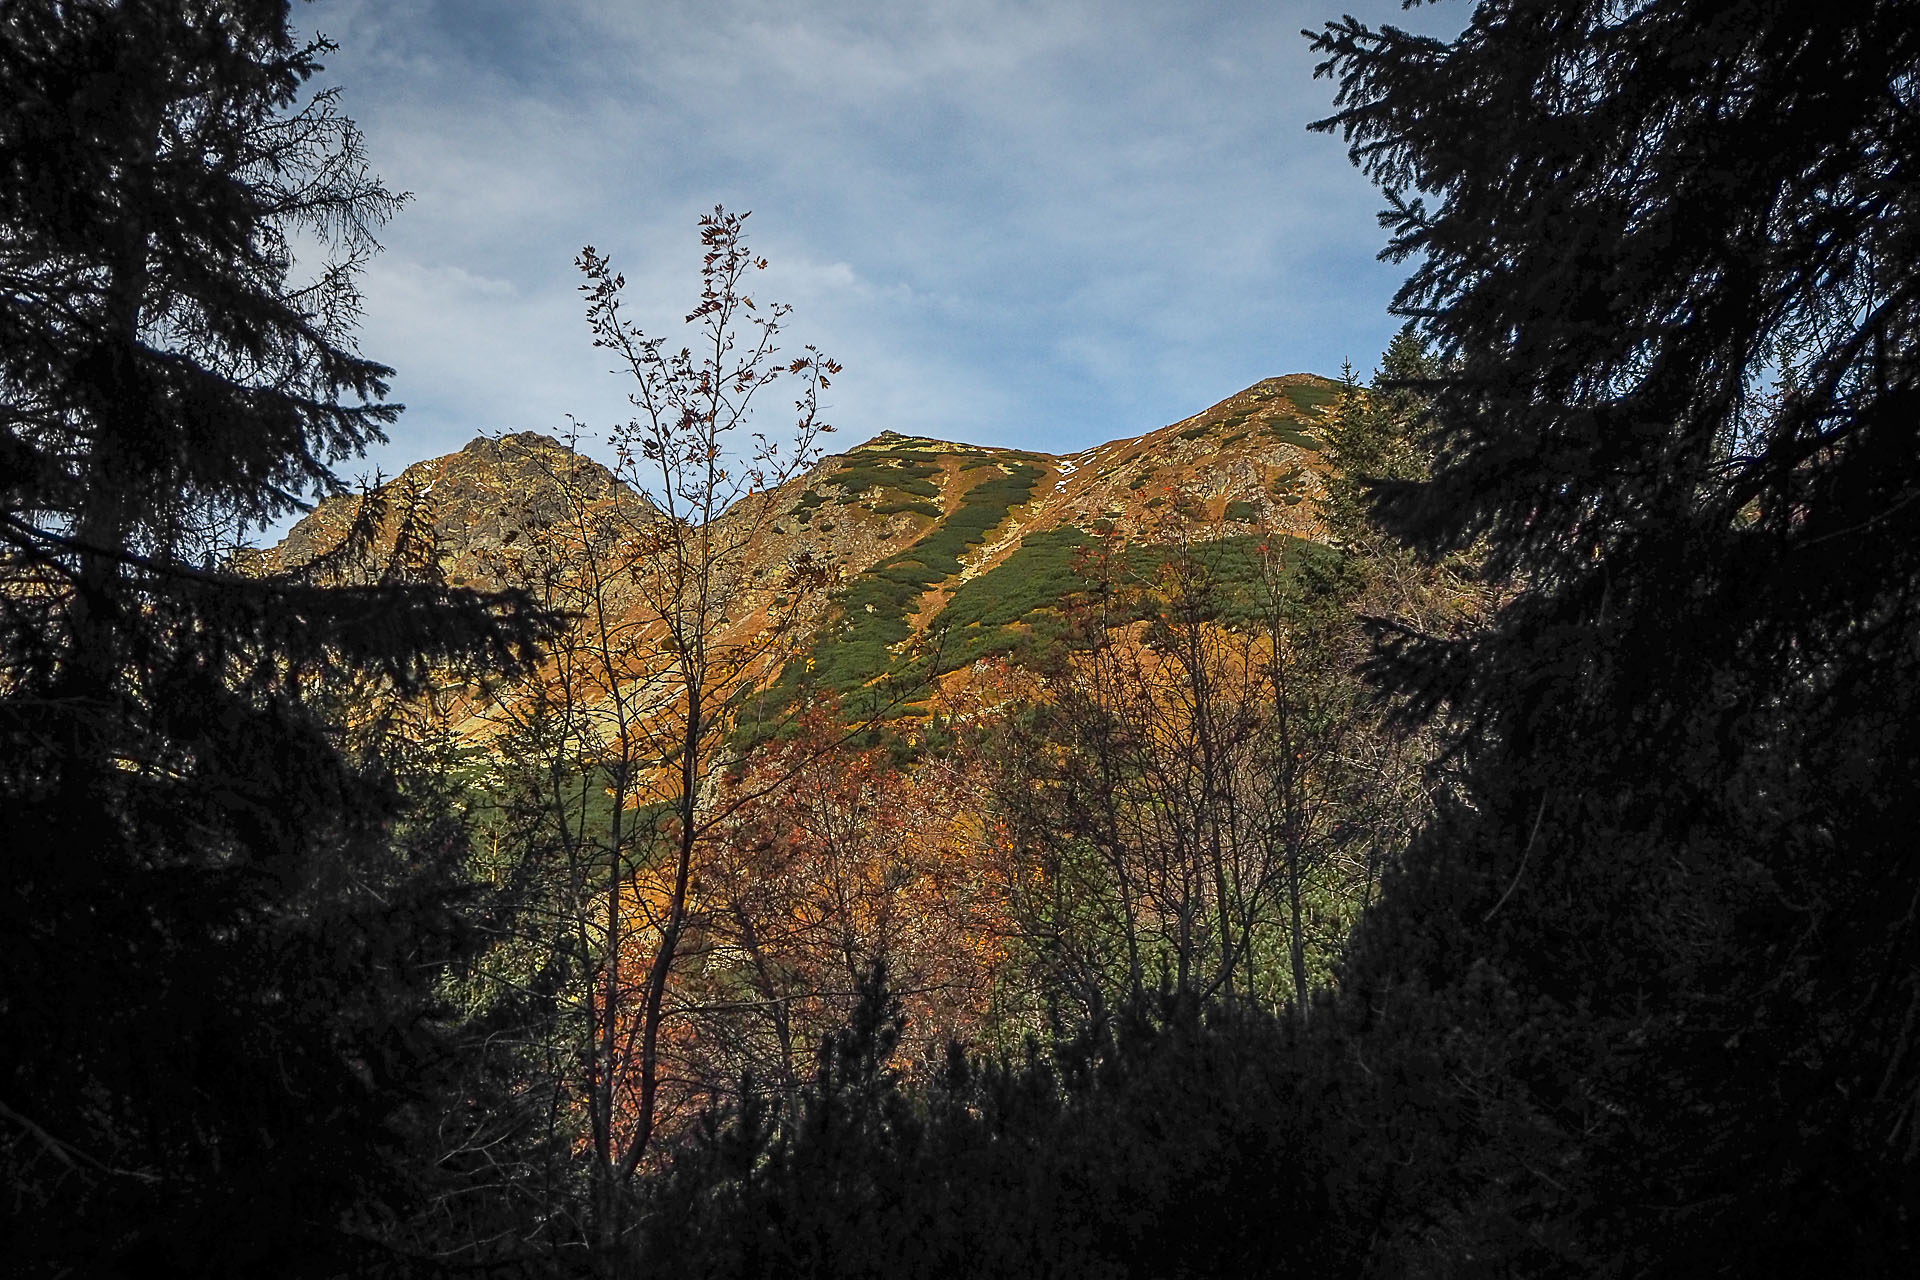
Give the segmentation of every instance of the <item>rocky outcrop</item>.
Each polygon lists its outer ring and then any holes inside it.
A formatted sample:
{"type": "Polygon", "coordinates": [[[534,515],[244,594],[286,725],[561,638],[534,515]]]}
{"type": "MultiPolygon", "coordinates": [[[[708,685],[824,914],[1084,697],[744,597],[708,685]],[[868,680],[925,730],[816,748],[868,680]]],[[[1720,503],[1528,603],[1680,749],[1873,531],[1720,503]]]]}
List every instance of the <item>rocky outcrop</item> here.
{"type": "MultiPolygon", "coordinates": [[[[380,508],[365,563],[379,564],[396,552],[407,531],[447,583],[489,590],[532,583],[548,572],[564,570],[564,547],[582,540],[609,540],[651,516],[652,504],[600,464],[547,435],[527,432],[475,439],[457,453],[413,464],[372,495],[380,508]]],[[[364,512],[368,495],[351,494],[325,500],[275,547],[264,554],[260,567],[269,572],[309,564],[338,550],[364,512]]]]}

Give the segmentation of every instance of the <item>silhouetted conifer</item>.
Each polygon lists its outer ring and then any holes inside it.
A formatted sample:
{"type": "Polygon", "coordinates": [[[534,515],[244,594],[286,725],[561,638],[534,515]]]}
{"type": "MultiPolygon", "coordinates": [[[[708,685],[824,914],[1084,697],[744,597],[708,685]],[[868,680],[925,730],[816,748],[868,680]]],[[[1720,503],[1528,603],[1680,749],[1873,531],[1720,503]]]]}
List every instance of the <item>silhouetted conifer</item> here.
{"type": "Polygon", "coordinates": [[[1912,1267],[1920,1195],[1920,870],[1910,838],[1920,810],[1920,282],[1920,22],[1897,0],[1817,6],[1792,0],[1488,0],[1453,43],[1341,21],[1316,40],[1341,84],[1335,128],[1390,197],[1388,256],[1417,264],[1396,302],[1433,344],[1431,481],[1384,485],[1377,506],[1385,524],[1434,556],[1483,545],[1489,573],[1524,588],[1487,629],[1467,638],[1393,633],[1378,673],[1420,713],[1452,716],[1469,764],[1467,792],[1429,827],[1361,934],[1348,974],[1349,1007],[1367,1009],[1376,1043],[1422,1055],[1409,1030],[1442,1009],[1485,1069],[1429,1096],[1418,1124],[1475,1114],[1479,1131],[1432,1170],[1454,1172],[1425,1208],[1439,1252],[1635,1274],[1877,1273],[1912,1267]]]}
{"type": "Polygon", "coordinates": [[[378,763],[362,762],[316,702],[348,675],[406,693],[437,663],[474,660],[507,670],[528,660],[539,621],[508,601],[393,580],[350,589],[244,576],[228,566],[235,536],[336,485],[329,467],[375,441],[398,408],[381,403],[389,370],[356,354],[354,272],[397,199],[366,172],[357,134],[328,93],[301,97],[325,47],[293,40],[286,0],[26,0],[0,9],[0,847],[0,1165],[15,1222],[0,1270],[161,1274],[312,1274],[352,1255],[343,1224],[390,1181],[395,1112],[411,1096],[435,977],[458,940],[448,908],[458,840],[389,841],[396,793],[378,763]],[[331,252],[309,280],[295,278],[295,244],[331,252]]]}

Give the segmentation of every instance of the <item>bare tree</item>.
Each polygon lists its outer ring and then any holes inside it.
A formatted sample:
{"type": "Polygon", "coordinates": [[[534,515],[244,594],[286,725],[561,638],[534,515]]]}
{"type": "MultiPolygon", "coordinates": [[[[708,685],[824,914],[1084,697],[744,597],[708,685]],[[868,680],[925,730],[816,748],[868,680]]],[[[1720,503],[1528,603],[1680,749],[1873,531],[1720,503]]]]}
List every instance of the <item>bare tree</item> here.
{"type": "Polygon", "coordinates": [[[802,613],[817,603],[827,577],[804,552],[767,567],[757,554],[774,513],[767,494],[818,460],[821,394],[840,367],[814,348],[783,358],[776,341],[790,308],[755,300],[748,281],[768,264],[746,247],[742,216],[718,208],[700,221],[703,256],[700,298],[685,318],[694,340],[675,352],[626,317],[623,277],[591,246],[577,259],[594,347],[613,354],[616,373],[631,380],[632,418],[608,432],[618,487],[590,462],[555,477],[562,504],[521,566],[546,601],[573,618],[539,680],[498,703],[518,841],[539,844],[545,881],[528,929],[546,936],[520,959],[516,982],[543,965],[558,966],[556,1030],[572,1046],[555,1081],[555,1113],[582,1113],[590,1167],[592,1236],[602,1249],[619,1237],[625,1189],[660,1133],[672,1100],[670,1025],[678,1014],[674,976],[699,938],[700,878],[721,813],[714,804],[738,711],[795,653],[802,613]],[[752,430],[757,399],[782,380],[793,384],[793,420],[783,433],[752,430]]]}
{"type": "Polygon", "coordinates": [[[1303,561],[1329,553],[1274,531],[1250,541],[1194,538],[1188,512],[1166,528],[1157,548],[1106,546],[1083,565],[1089,588],[1076,607],[1079,649],[1052,693],[1000,761],[1000,796],[1020,870],[1007,879],[1013,917],[1051,969],[1045,980],[1094,1001],[1141,996],[1160,976],[1201,997],[1307,1008],[1306,997],[1369,894],[1400,809],[1419,804],[1418,764],[1381,720],[1353,669],[1364,646],[1360,626],[1345,596],[1302,582],[1303,561]]]}

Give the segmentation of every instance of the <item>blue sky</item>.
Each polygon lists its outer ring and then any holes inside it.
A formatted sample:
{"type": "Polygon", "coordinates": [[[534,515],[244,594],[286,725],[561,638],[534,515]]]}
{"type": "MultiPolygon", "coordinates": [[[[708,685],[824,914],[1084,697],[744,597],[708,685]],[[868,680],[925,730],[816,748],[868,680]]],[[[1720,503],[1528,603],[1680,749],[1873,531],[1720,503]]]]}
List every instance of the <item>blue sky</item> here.
{"type": "Polygon", "coordinates": [[[1402,14],[1397,0],[1277,0],[1263,4],[975,0],[804,4],[728,0],[327,0],[298,10],[295,20],[338,41],[322,83],[339,85],[379,174],[414,198],[381,237],[387,249],[366,272],[362,349],[398,370],[394,396],[409,407],[386,447],[340,469],[348,477],[453,450],[483,431],[563,431],[571,413],[598,435],[623,412],[623,388],[588,344],[572,261],[584,243],[610,253],[627,278],[634,317],[673,340],[695,293],[698,216],[716,204],[751,212],[751,244],[772,262],[756,292],[792,304],[791,344],[814,342],[846,365],[828,407],[843,447],[886,429],[1062,453],[1178,420],[1268,375],[1370,368],[1396,326],[1385,308],[1405,269],[1378,262],[1380,196],[1348,163],[1342,141],[1304,128],[1331,110],[1332,82],[1315,79],[1302,29],[1343,13],[1438,32],[1456,30],[1468,11],[1456,3],[1402,14]]]}

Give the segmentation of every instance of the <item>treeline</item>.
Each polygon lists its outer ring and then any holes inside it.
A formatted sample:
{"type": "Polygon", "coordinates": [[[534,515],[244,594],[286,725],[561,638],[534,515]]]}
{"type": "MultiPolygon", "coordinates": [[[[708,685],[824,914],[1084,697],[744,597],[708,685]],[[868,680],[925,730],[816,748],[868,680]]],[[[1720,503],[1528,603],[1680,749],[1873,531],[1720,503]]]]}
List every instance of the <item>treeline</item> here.
{"type": "Polygon", "coordinates": [[[1150,562],[1092,543],[1076,563],[1055,646],[927,690],[877,689],[880,711],[798,701],[790,723],[741,734],[756,691],[804,673],[804,635],[834,621],[831,572],[801,555],[767,581],[742,572],[776,486],[814,457],[827,356],[775,357],[784,308],[749,308],[743,218],[703,219],[705,362],[632,326],[607,258],[581,254],[592,336],[633,379],[637,418],[610,433],[650,503],[567,485],[510,593],[444,587],[421,521],[369,498],[346,541],[310,566],[266,577],[237,571],[240,535],[292,509],[392,421],[383,368],[353,350],[353,274],[397,200],[374,178],[279,0],[44,1],[1,14],[0,846],[5,848],[0,1135],[10,1273],[529,1275],[1909,1274],[1920,1179],[1920,865],[1912,857],[1920,677],[1920,252],[1920,30],[1899,2],[1485,0],[1451,43],[1343,21],[1310,36],[1340,89],[1329,121],[1388,195],[1389,254],[1415,265],[1395,304],[1412,325],[1327,414],[1329,551],[1274,538],[1228,564],[1177,525],[1150,562]],[[783,440],[746,445],[751,394],[782,381],[799,411],[783,440]],[[295,277],[294,243],[331,247],[315,277],[295,277]],[[493,726],[487,750],[445,730],[454,715],[493,726]]]}

